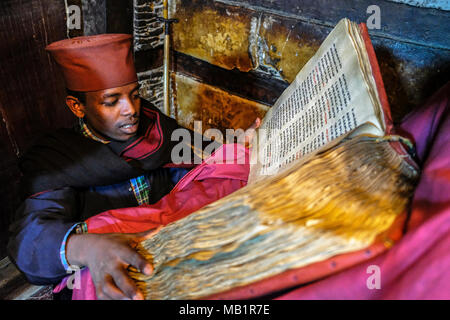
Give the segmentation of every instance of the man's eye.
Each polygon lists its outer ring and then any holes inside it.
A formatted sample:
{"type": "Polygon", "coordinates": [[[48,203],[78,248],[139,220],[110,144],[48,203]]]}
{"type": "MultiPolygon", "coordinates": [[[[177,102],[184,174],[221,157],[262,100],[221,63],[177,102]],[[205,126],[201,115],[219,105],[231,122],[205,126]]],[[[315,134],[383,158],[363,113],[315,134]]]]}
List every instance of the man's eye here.
{"type": "Polygon", "coordinates": [[[140,97],[139,94],[135,94],[134,96],[133,94],[133,99],[138,99],[140,97]]]}
{"type": "Polygon", "coordinates": [[[108,106],[114,106],[117,102],[119,100],[116,100],[112,101],[105,101],[104,100],[103,105],[108,106]]]}

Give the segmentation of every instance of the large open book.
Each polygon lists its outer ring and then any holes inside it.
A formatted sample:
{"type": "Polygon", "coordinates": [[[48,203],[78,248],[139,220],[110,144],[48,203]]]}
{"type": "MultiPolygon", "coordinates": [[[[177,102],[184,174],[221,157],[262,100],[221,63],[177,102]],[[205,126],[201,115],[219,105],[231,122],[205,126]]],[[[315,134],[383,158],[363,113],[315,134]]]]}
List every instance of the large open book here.
{"type": "Polygon", "coordinates": [[[303,68],[265,117],[257,135],[259,142],[253,144],[249,184],[233,193],[163,228],[153,237],[140,243],[137,249],[154,264],[154,273],[149,277],[136,272],[130,273],[147,299],[236,298],[260,297],[268,293],[313,281],[368,259],[385,250],[401,237],[402,225],[407,216],[406,209],[419,175],[417,167],[394,132],[387,100],[375,55],[365,25],[357,25],[345,19],[338,23],[309,62],[303,68]]]}
{"type": "Polygon", "coordinates": [[[252,165],[249,181],[253,181],[263,176],[275,174],[288,164],[317,150],[322,150],[336,144],[345,137],[366,134],[381,136],[391,133],[392,123],[389,106],[374,51],[365,24],[358,25],[346,19],[342,19],[328,36],[315,54],[302,69],[291,84],[267,113],[257,135],[259,141],[253,145],[258,148],[252,154],[252,165]]]}

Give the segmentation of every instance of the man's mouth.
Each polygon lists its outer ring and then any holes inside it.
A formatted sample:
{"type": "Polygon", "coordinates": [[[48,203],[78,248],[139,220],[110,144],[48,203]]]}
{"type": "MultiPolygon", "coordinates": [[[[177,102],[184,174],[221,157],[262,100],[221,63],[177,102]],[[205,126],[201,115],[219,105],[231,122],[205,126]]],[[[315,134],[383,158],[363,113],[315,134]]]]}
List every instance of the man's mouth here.
{"type": "Polygon", "coordinates": [[[119,127],[125,134],[133,134],[137,131],[138,127],[139,120],[136,120],[136,121],[129,123],[124,124],[119,127]]]}

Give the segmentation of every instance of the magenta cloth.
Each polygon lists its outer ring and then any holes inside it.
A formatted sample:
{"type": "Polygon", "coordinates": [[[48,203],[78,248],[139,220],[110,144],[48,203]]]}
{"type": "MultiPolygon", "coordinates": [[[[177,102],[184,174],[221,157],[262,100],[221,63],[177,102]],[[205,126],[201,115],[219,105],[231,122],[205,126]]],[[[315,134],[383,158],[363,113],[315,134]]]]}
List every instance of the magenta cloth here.
{"type": "MultiPolygon", "coordinates": [[[[177,184],[171,192],[155,204],[107,211],[90,218],[86,221],[89,233],[135,233],[150,230],[182,218],[210,203],[222,198],[246,185],[249,172],[249,150],[239,144],[227,144],[222,146],[210,157],[183,177],[177,184]]],[[[71,277],[66,277],[53,291],[58,292],[64,288],[69,280],[73,286],[72,300],[97,300],[95,289],[88,268],[84,268],[79,274],[71,277]]]]}
{"type": "Polygon", "coordinates": [[[421,108],[407,116],[397,129],[397,132],[412,139],[416,145],[418,158],[422,165],[422,174],[414,195],[410,218],[405,236],[388,251],[372,259],[337,274],[279,296],[277,299],[450,299],[450,110],[450,82],[440,90],[421,108]],[[374,273],[367,268],[373,265],[378,266],[380,271],[380,289],[368,289],[367,281],[374,273]]]}

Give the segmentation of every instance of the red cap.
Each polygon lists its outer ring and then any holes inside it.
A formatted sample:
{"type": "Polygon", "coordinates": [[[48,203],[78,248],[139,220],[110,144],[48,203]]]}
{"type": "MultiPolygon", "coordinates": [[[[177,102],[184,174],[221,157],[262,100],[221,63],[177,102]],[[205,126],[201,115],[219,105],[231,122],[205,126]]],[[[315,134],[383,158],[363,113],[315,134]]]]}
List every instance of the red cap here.
{"type": "Polygon", "coordinates": [[[100,35],[76,37],[55,42],[47,46],[46,50],[50,52],[62,69],[66,82],[67,89],[84,92],[101,90],[123,86],[137,81],[137,77],[135,69],[131,47],[132,41],[132,36],[127,34],[100,34],[100,35]]]}

